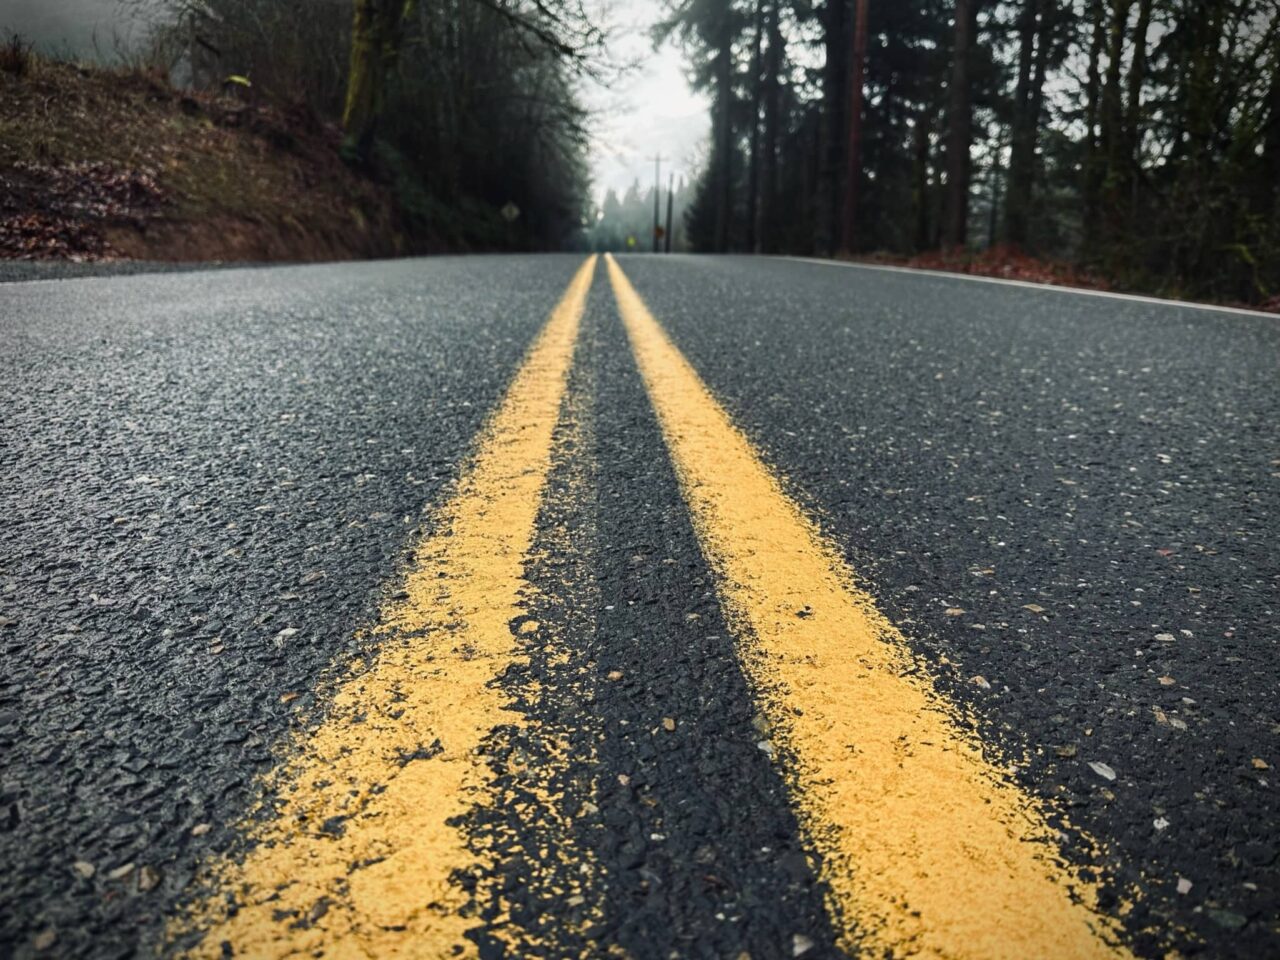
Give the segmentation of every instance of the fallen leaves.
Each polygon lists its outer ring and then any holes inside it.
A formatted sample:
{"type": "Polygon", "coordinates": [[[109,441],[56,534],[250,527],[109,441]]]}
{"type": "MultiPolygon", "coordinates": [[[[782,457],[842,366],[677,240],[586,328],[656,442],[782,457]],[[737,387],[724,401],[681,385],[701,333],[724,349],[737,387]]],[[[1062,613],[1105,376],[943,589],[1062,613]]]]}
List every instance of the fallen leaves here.
{"type": "Polygon", "coordinates": [[[1038,283],[1049,283],[1095,289],[1108,289],[1108,284],[1102,278],[1084,271],[1070,264],[1039,259],[1007,246],[1000,246],[974,256],[940,252],[931,252],[919,255],[906,261],[905,265],[921,269],[940,270],[1038,283]]]}
{"type": "Polygon", "coordinates": [[[96,260],[112,258],[112,250],[101,234],[103,225],[130,224],[139,225],[158,211],[166,197],[156,181],[156,171],[143,167],[124,169],[99,161],[49,164],[15,162],[0,177],[0,258],[30,260],[43,259],[96,260]]]}
{"type": "Polygon", "coordinates": [[[1168,716],[1165,711],[1156,705],[1153,709],[1153,713],[1156,720],[1160,725],[1170,726],[1179,730],[1187,730],[1187,723],[1183,720],[1175,716],[1168,716]]]}
{"type": "Polygon", "coordinates": [[[1106,763],[1098,761],[1091,761],[1088,765],[1095,774],[1107,781],[1114,781],[1117,776],[1116,771],[1106,763]]]}

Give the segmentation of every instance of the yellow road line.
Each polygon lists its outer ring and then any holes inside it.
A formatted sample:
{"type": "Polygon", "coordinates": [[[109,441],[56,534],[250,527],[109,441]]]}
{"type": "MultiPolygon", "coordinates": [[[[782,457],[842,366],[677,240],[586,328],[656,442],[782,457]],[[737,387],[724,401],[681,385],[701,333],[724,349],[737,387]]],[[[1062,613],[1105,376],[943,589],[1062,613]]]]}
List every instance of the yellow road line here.
{"type": "Polygon", "coordinates": [[[587,665],[590,652],[584,641],[594,634],[601,593],[593,575],[597,529],[590,505],[595,483],[590,389],[589,366],[580,360],[570,383],[554,439],[553,468],[543,495],[537,537],[525,571],[539,593],[529,598],[528,613],[540,622],[523,621],[520,628],[533,672],[549,676],[545,687],[524,672],[522,681],[504,683],[513,701],[527,702],[536,715],[504,744],[485,743],[493,765],[505,759],[504,776],[491,779],[478,806],[485,811],[484,825],[470,830],[470,845],[487,867],[476,891],[476,901],[494,916],[483,932],[508,957],[596,958],[601,954],[585,933],[605,920],[605,877],[590,835],[605,829],[586,812],[599,804],[597,743],[604,737],[603,723],[582,705],[591,702],[596,671],[587,665]]]}
{"type": "Polygon", "coordinates": [[[1043,809],[993,764],[915,664],[901,634],[882,616],[814,523],[795,505],[659,325],[611,256],[607,266],[628,336],[672,457],[705,554],[716,573],[722,601],[741,643],[742,662],[784,758],[793,799],[821,876],[829,886],[828,904],[846,949],[876,955],[1009,960],[1128,957],[1117,943],[1117,924],[1096,912],[1096,889],[1063,865],[1043,809]]]}
{"type": "Polygon", "coordinates": [[[470,897],[452,878],[475,869],[476,858],[452,820],[485,795],[486,767],[476,750],[494,726],[520,720],[491,682],[520,654],[510,623],[523,612],[524,567],[551,461],[553,439],[595,264],[594,256],[580,268],[480,437],[478,448],[447,504],[436,513],[435,533],[419,545],[400,599],[384,609],[376,631],[384,636],[378,658],[368,671],[344,681],[326,718],[267,781],[278,797],[268,819],[246,828],[253,845],[242,861],[228,860],[212,867],[213,893],[170,929],[175,935],[194,928],[208,933],[193,955],[220,957],[224,940],[237,956],[416,957],[472,956],[476,952],[463,933],[479,921],[466,917],[470,897]]]}

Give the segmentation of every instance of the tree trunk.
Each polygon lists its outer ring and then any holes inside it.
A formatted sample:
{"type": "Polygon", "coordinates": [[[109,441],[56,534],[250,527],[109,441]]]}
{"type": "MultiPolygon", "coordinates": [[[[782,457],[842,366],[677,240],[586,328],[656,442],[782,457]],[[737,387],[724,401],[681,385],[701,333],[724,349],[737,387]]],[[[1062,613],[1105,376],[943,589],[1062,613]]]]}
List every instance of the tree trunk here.
{"type": "Polygon", "coordinates": [[[949,103],[947,161],[947,218],[943,233],[944,248],[961,248],[966,244],[970,183],[970,152],[972,136],[971,91],[969,81],[969,59],[975,25],[976,9],[972,0],[956,0],[954,48],[949,103]]]}
{"type": "Polygon", "coordinates": [[[771,253],[778,250],[777,197],[778,185],[777,166],[782,109],[779,77],[783,60],[783,42],[780,24],[780,0],[774,0],[769,4],[766,25],[768,45],[764,67],[764,131],[761,161],[760,245],[762,252],[771,253]]]}
{"type": "Polygon", "coordinates": [[[1273,241],[1280,247],[1280,191],[1280,32],[1278,30],[1274,44],[1273,61],[1277,66],[1274,70],[1267,100],[1269,106],[1262,161],[1263,176],[1258,181],[1260,189],[1270,192],[1269,205],[1265,193],[1259,206],[1269,220],[1273,241]]]}
{"type": "Polygon", "coordinates": [[[1112,0],[1107,49],[1108,64],[1102,98],[1101,146],[1105,159],[1105,170],[1102,186],[1102,206],[1106,241],[1113,243],[1119,239],[1123,227],[1120,209],[1121,185],[1128,165],[1124,162],[1125,144],[1122,93],[1122,60],[1128,20],[1133,0],[1112,0]]]}
{"type": "Polygon", "coordinates": [[[1101,95],[1102,85],[1101,60],[1106,38],[1105,8],[1102,0],[1091,0],[1088,14],[1092,27],[1085,93],[1086,105],[1086,119],[1085,152],[1081,189],[1083,205],[1082,225],[1083,253],[1088,257],[1095,248],[1099,232],[1099,208],[1103,166],[1098,131],[1101,108],[1101,95]]]}
{"type": "Polygon", "coordinates": [[[917,253],[928,249],[930,236],[929,201],[930,197],[929,180],[930,107],[922,108],[916,119],[913,135],[913,154],[914,160],[913,183],[913,202],[914,246],[917,253]]]}
{"type": "Polygon", "coordinates": [[[759,226],[758,222],[760,166],[760,117],[763,92],[762,67],[762,55],[764,24],[764,0],[756,0],[754,42],[750,93],[751,107],[749,138],[748,180],[746,220],[746,250],[751,253],[759,253],[759,226]]]}
{"type": "Polygon", "coordinates": [[[1033,200],[1037,164],[1036,155],[1044,102],[1044,91],[1050,57],[1055,45],[1060,12],[1057,5],[1058,0],[1039,0],[1039,19],[1035,34],[1035,54],[1021,117],[1021,137],[1015,140],[1011,155],[1011,165],[1008,209],[1012,212],[1017,203],[1019,236],[1010,238],[1010,242],[1020,247],[1028,247],[1030,239],[1030,216],[1033,200]]]}
{"type": "Polygon", "coordinates": [[[854,253],[857,228],[857,208],[861,170],[861,151],[863,115],[863,89],[867,43],[868,0],[857,0],[850,79],[848,113],[847,117],[848,145],[846,150],[841,241],[841,250],[846,253],[854,253]]]}
{"type": "Polygon", "coordinates": [[[385,105],[387,80],[397,67],[405,20],[412,16],[415,0],[355,0],[347,88],[343,117],[344,136],[343,151],[350,159],[366,160],[385,105]]]}
{"type": "Polygon", "coordinates": [[[720,32],[720,42],[716,57],[715,137],[714,150],[715,192],[715,251],[722,253],[729,250],[732,213],[732,102],[733,98],[732,79],[732,44],[730,15],[726,5],[720,32]]]}
{"type": "Polygon", "coordinates": [[[1036,131],[1031,126],[1031,90],[1038,32],[1040,0],[1025,0],[1019,19],[1019,59],[1018,76],[1014,97],[1011,128],[1011,155],[1010,172],[1006,201],[1006,239],[1012,246],[1025,246],[1028,238],[1030,197],[1032,185],[1031,167],[1034,161],[1036,131]]]}
{"type": "Polygon", "coordinates": [[[1152,0],[1139,0],[1139,13],[1133,41],[1134,45],[1127,85],[1125,132],[1128,149],[1132,157],[1136,157],[1137,150],[1141,139],[1141,97],[1145,76],[1147,60],[1147,53],[1146,49],[1152,10],[1152,0]]]}
{"type": "Polygon", "coordinates": [[[1138,18],[1133,40],[1134,46],[1128,77],[1124,127],[1125,164],[1123,189],[1129,196],[1129,222],[1134,222],[1138,214],[1137,192],[1141,177],[1142,109],[1141,99],[1146,70],[1147,53],[1146,49],[1152,9],[1152,0],[1139,0],[1138,18]]]}
{"type": "Polygon", "coordinates": [[[1000,219],[1000,195],[1002,172],[1002,155],[1003,145],[998,139],[994,146],[994,155],[991,172],[991,203],[988,222],[987,249],[991,250],[997,245],[1000,219]]]}
{"type": "Polygon", "coordinates": [[[842,195],[840,177],[845,146],[845,112],[848,89],[848,36],[845,0],[826,0],[823,41],[826,59],[823,75],[822,153],[821,182],[815,214],[815,246],[818,253],[829,254],[835,251],[839,234],[839,217],[842,195]]]}

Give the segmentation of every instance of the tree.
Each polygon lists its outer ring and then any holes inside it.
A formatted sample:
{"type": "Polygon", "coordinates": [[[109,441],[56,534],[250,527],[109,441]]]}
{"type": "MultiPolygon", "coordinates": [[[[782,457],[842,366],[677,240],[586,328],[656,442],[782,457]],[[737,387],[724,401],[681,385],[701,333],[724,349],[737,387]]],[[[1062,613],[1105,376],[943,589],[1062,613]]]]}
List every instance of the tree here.
{"type": "Polygon", "coordinates": [[[846,151],[841,242],[842,252],[849,253],[853,252],[857,230],[859,182],[862,174],[861,157],[863,118],[865,64],[867,52],[868,0],[857,0],[850,71],[850,92],[846,120],[848,141],[846,151]]]}
{"type": "Polygon", "coordinates": [[[602,73],[600,24],[582,13],[574,0],[294,0],[150,0],[166,14],[156,31],[156,42],[190,65],[194,85],[216,88],[228,73],[249,75],[259,100],[310,122],[346,119],[345,153],[394,190],[408,250],[416,251],[581,246],[588,193],[586,155],[589,144],[588,118],[578,98],[578,77],[602,73]],[[499,213],[509,201],[522,212],[511,225],[499,213]]]}
{"type": "Polygon", "coordinates": [[[949,95],[947,164],[948,170],[948,197],[946,226],[943,233],[943,242],[946,247],[964,247],[967,237],[970,179],[970,155],[972,135],[972,93],[969,72],[969,64],[976,22],[977,4],[972,0],[955,0],[955,33],[952,58],[953,62],[949,95]]]}
{"type": "Polygon", "coordinates": [[[762,252],[773,253],[779,249],[778,198],[778,154],[783,112],[781,74],[785,60],[785,43],[781,26],[782,8],[781,0],[772,0],[765,5],[765,31],[767,35],[767,45],[761,77],[761,95],[764,110],[763,137],[760,152],[760,174],[759,247],[762,252]]]}
{"type": "Polygon", "coordinates": [[[345,133],[344,149],[354,158],[366,159],[379,120],[385,107],[388,78],[394,72],[400,53],[406,23],[413,13],[416,0],[354,0],[347,91],[342,121],[345,133]]]}
{"type": "Polygon", "coordinates": [[[674,0],[696,81],[712,99],[712,143],[688,208],[689,239],[699,248],[828,253],[845,246],[907,256],[943,246],[969,257],[968,226],[982,215],[988,248],[999,238],[1031,255],[1075,262],[1104,273],[1119,287],[1255,300],[1280,287],[1280,91],[1280,0],[918,0],[912,3],[868,3],[867,55],[861,84],[854,79],[855,0],[674,0]],[[865,98],[861,110],[852,109],[856,90],[865,98]],[[856,223],[856,244],[841,230],[856,223]]]}
{"type": "Polygon", "coordinates": [[[759,208],[761,152],[761,107],[764,94],[763,57],[765,14],[766,5],[764,0],[756,0],[753,34],[753,51],[750,76],[748,102],[750,106],[748,160],[747,208],[745,219],[747,234],[745,248],[751,252],[759,252],[759,208]]]}
{"type": "Polygon", "coordinates": [[[840,234],[839,213],[842,208],[841,174],[846,144],[846,115],[850,88],[848,78],[849,63],[848,52],[851,33],[847,24],[845,0],[826,0],[822,20],[823,31],[822,42],[825,53],[825,66],[823,70],[822,127],[824,145],[820,175],[821,191],[818,197],[816,245],[817,252],[829,253],[835,251],[840,234]]]}

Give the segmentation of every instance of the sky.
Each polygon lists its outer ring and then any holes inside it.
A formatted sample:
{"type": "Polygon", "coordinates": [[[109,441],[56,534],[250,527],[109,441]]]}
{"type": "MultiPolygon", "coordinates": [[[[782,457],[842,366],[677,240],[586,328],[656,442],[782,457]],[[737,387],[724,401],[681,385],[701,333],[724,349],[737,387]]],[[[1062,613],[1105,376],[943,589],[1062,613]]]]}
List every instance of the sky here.
{"type": "Polygon", "coordinates": [[[0,36],[6,37],[15,32],[32,41],[43,51],[87,58],[97,56],[109,58],[117,52],[117,48],[139,33],[137,26],[119,0],[0,0],[0,36]]]}
{"type": "Polygon", "coordinates": [[[594,195],[598,201],[610,187],[621,195],[637,178],[646,189],[653,181],[655,152],[663,155],[662,180],[673,170],[678,178],[694,174],[709,131],[709,105],[705,97],[689,88],[684,54],[670,42],[655,50],[650,38],[650,27],[663,15],[663,0],[619,0],[609,16],[617,37],[610,42],[610,53],[621,62],[635,62],[636,68],[605,89],[591,84],[584,91],[587,106],[596,111],[596,135],[591,161],[594,195]]]}
{"type": "MultiPolygon", "coordinates": [[[[594,198],[599,202],[608,188],[622,193],[638,178],[645,189],[652,183],[654,152],[663,155],[662,180],[673,170],[677,177],[692,175],[709,131],[708,102],[689,87],[683,53],[670,42],[655,51],[650,36],[650,27],[663,15],[663,0],[614,0],[606,16],[613,32],[609,52],[616,61],[636,66],[606,87],[588,81],[583,88],[584,101],[595,113],[591,166],[594,198]]],[[[0,0],[0,35],[16,31],[48,51],[65,52],[81,57],[110,56],[117,50],[116,37],[137,36],[137,27],[130,23],[119,0],[0,0]]]]}

